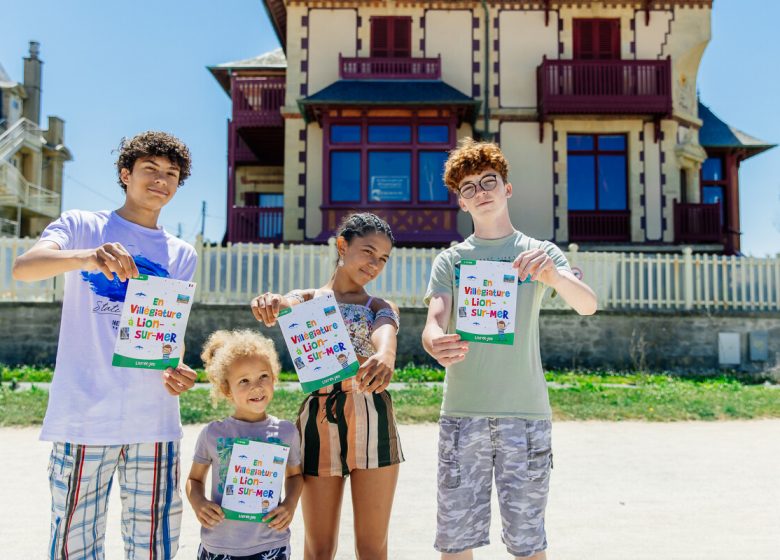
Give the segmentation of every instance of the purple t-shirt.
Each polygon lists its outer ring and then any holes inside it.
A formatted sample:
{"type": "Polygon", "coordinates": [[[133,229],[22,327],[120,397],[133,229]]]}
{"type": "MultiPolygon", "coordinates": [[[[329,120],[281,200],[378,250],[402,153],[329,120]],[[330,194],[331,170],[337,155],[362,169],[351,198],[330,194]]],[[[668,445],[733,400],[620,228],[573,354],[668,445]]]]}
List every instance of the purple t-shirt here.
{"type": "MultiPolygon", "coordinates": [[[[300,465],[300,437],[294,424],[269,415],[263,422],[247,422],[228,417],[223,420],[211,422],[201,431],[195,448],[193,462],[211,465],[211,501],[221,504],[226,475],[232,451],[233,442],[237,439],[249,439],[284,444],[290,447],[287,466],[292,467],[300,465]]],[[[266,523],[239,521],[226,519],[213,528],[201,527],[201,541],[205,549],[212,554],[223,554],[233,556],[247,556],[289,545],[290,530],[278,531],[269,527],[266,523]]]]}
{"type": "MultiPolygon", "coordinates": [[[[178,398],[167,393],[159,371],[112,367],[112,360],[127,284],[115,279],[111,282],[100,272],[75,270],[64,274],[64,293],[56,363],[41,440],[97,445],[112,445],[179,440],[182,436],[178,398]]],[[[63,250],[93,249],[107,242],[119,242],[132,255],[140,273],[190,281],[195,271],[197,256],[192,246],[160,229],[147,228],[124,219],[114,212],[94,212],[74,210],[65,212],[45,229],[40,239],[54,242],[63,250]]]]}

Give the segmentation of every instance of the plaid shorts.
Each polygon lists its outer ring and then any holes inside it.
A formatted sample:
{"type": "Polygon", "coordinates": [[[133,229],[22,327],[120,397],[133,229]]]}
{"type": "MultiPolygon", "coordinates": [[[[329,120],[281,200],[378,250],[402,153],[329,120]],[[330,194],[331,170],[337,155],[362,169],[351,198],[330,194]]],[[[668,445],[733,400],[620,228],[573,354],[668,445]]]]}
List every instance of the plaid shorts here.
{"type": "Polygon", "coordinates": [[[437,530],[435,548],[440,552],[457,553],[489,544],[489,536],[492,482],[495,477],[503,528],[501,538],[512,556],[530,556],[547,549],[544,521],[552,463],[551,442],[551,422],[547,420],[528,420],[516,418],[455,417],[441,416],[439,423],[438,497],[437,530]]]}
{"type": "Polygon", "coordinates": [[[49,477],[52,499],[50,539],[48,553],[49,559],[104,559],[104,543],[107,506],[113,480],[114,470],[118,470],[122,507],[122,532],[126,558],[165,560],[172,558],[177,552],[182,510],[182,502],[179,484],[179,441],[108,446],[86,445],[54,442],[49,464],[49,477]]]}

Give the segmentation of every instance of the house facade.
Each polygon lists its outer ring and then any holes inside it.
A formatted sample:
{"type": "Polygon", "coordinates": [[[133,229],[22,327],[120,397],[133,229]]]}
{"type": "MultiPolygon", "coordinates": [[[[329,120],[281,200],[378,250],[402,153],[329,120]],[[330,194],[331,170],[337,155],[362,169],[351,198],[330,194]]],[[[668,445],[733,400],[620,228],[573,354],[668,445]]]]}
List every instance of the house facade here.
{"type": "Polygon", "coordinates": [[[47,130],[40,129],[42,82],[42,61],[39,57],[39,43],[30,41],[28,56],[24,58],[24,79],[22,83],[12,80],[0,65],[0,235],[15,237],[37,237],[53,219],[60,215],[61,207],[64,163],[73,158],[64,143],[64,121],[57,116],[49,116],[47,130]]]}
{"type": "Polygon", "coordinates": [[[209,67],[234,103],[229,127],[227,241],[323,241],[346,213],[368,209],[387,219],[401,244],[438,245],[465,237],[473,231],[469,216],[458,212],[456,198],[445,189],[441,177],[446,153],[464,136],[497,141],[511,163],[510,179],[516,191],[509,204],[514,225],[531,236],[603,250],[675,251],[688,244],[698,251],[739,253],[739,162],[773,146],[730,127],[698,101],[696,82],[700,61],[710,38],[711,0],[586,1],[408,0],[346,1],[264,0],[267,11],[283,49],[256,58],[209,67]]]}

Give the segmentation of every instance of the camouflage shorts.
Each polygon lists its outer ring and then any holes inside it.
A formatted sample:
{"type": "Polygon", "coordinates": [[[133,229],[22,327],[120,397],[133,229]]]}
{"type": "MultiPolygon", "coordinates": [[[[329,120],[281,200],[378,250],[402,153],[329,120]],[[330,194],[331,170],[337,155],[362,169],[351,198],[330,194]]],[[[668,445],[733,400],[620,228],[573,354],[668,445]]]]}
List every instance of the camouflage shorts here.
{"type": "Polygon", "coordinates": [[[442,415],[439,422],[438,501],[436,548],[439,552],[455,553],[489,544],[489,534],[492,482],[494,475],[503,526],[502,539],[512,556],[530,556],[547,548],[544,524],[545,509],[548,495],[550,470],[552,465],[551,440],[551,422],[547,420],[527,420],[518,418],[451,417],[442,415]]]}

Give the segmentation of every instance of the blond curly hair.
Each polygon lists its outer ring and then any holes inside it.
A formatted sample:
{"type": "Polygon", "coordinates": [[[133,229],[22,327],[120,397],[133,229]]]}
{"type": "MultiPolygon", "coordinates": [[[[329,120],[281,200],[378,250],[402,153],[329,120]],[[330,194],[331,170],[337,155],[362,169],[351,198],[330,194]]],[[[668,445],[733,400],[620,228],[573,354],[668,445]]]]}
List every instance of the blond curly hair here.
{"type": "Polygon", "coordinates": [[[509,165],[504,155],[497,144],[488,142],[479,142],[470,137],[466,137],[461,140],[456,148],[451,151],[445,165],[443,179],[448,189],[456,194],[459,194],[459,184],[465,177],[482,173],[486,168],[491,168],[499,174],[504,182],[508,181],[509,165]]]}
{"type": "Polygon", "coordinates": [[[250,357],[258,357],[266,361],[270,365],[275,383],[278,379],[279,373],[281,368],[279,358],[272,341],[256,332],[248,330],[219,330],[212,333],[204,345],[201,356],[208,378],[212,385],[212,400],[216,402],[221,399],[228,397],[229,391],[227,380],[227,374],[232,364],[238,359],[250,357]]]}

